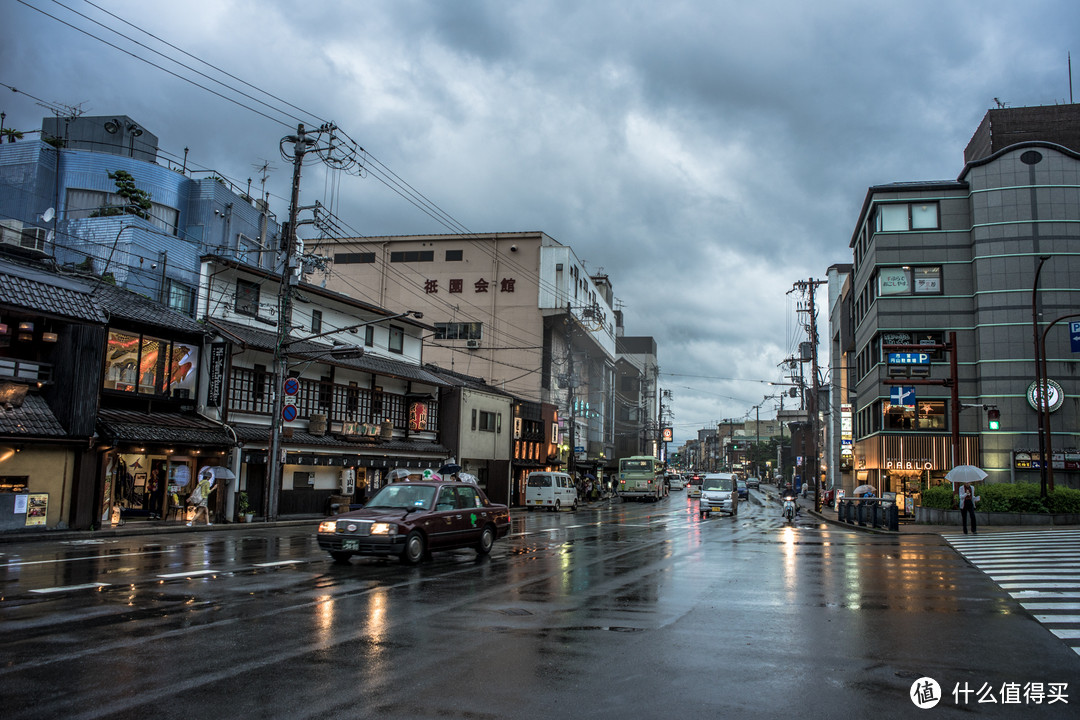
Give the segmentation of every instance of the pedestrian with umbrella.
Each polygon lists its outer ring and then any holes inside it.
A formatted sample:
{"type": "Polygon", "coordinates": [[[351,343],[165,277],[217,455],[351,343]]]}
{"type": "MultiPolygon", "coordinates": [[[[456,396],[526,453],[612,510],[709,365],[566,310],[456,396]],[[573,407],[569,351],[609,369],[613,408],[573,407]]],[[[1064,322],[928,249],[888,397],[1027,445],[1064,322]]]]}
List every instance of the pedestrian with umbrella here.
{"type": "Polygon", "coordinates": [[[973,483],[980,482],[987,477],[986,473],[978,467],[969,465],[955,466],[945,477],[955,485],[959,484],[959,505],[964,534],[968,534],[968,517],[970,516],[972,534],[977,534],[977,529],[975,511],[975,504],[979,502],[981,498],[974,494],[973,483]]]}

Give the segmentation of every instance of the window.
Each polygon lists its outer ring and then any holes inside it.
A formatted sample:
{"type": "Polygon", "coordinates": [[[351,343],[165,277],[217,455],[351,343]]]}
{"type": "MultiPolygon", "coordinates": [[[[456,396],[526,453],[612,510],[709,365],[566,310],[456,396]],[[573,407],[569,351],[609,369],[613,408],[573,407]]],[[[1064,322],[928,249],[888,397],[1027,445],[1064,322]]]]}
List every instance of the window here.
{"type": "Polygon", "coordinates": [[[254,374],[252,390],[252,397],[256,400],[262,400],[265,396],[265,392],[267,377],[267,368],[265,365],[255,364],[253,367],[254,374]]]}
{"type": "Polygon", "coordinates": [[[183,398],[195,397],[195,386],[198,373],[198,347],[192,344],[119,331],[109,331],[107,343],[107,356],[104,375],[103,388],[122,392],[183,398]]]}
{"type": "Polygon", "coordinates": [[[479,413],[479,430],[485,432],[496,432],[496,424],[497,420],[496,413],[482,410],[479,413]]]}
{"type": "Polygon", "coordinates": [[[336,264],[351,264],[374,263],[376,256],[374,252],[368,253],[336,253],[332,261],[336,264]]]}
{"type": "Polygon", "coordinates": [[[397,326],[390,326],[389,331],[388,351],[395,353],[403,353],[403,346],[404,332],[402,328],[397,326]]]}
{"type": "Polygon", "coordinates": [[[236,285],[236,289],[234,311],[238,314],[254,317],[258,317],[260,287],[258,284],[237,278],[236,285]]]}
{"type": "MultiPolygon", "coordinates": [[[[118,194],[95,190],[68,188],[67,193],[65,218],[71,220],[92,217],[102,209],[111,208],[122,208],[129,203],[118,194]]],[[[151,201],[151,208],[148,213],[150,225],[170,235],[178,235],[177,227],[179,215],[179,210],[151,201]]]]}
{"type": "Polygon", "coordinates": [[[312,310],[311,323],[311,333],[316,334],[322,333],[322,312],[319,310],[312,310]]]}
{"type": "Polygon", "coordinates": [[[877,273],[876,295],[881,296],[890,296],[920,294],[940,294],[942,290],[940,266],[911,267],[878,268],[877,273]]]}
{"type": "Polygon", "coordinates": [[[877,209],[875,229],[880,232],[897,232],[913,230],[930,230],[939,229],[938,205],[935,201],[927,203],[892,203],[879,205],[877,209]]]}
{"type": "Polygon", "coordinates": [[[393,263],[410,262],[432,262],[434,259],[434,251],[399,251],[392,252],[390,261],[393,263]]]}
{"type": "Polygon", "coordinates": [[[364,328],[365,332],[365,336],[364,343],[366,347],[374,347],[374,326],[369,325],[364,328]]]}
{"type": "Polygon", "coordinates": [[[482,323],[476,322],[471,323],[435,323],[435,340],[462,339],[466,340],[473,339],[477,340],[482,339],[482,323]]]}
{"type": "Polygon", "coordinates": [[[194,293],[193,289],[168,278],[166,286],[166,305],[170,308],[191,316],[194,309],[194,293]]]}
{"type": "Polygon", "coordinates": [[[454,261],[463,261],[463,250],[447,250],[445,253],[445,259],[447,262],[454,261]]]}
{"type": "Polygon", "coordinates": [[[941,431],[946,429],[946,423],[945,400],[918,400],[915,406],[907,406],[893,405],[887,400],[879,401],[881,416],[880,428],[886,431],[941,431]]]}

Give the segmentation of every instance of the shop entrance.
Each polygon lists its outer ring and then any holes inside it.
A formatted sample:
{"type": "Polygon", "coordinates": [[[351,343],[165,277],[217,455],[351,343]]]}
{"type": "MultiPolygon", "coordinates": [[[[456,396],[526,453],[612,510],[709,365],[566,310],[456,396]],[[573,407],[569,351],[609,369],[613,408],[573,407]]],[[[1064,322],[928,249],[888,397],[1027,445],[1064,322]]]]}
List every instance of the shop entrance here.
{"type": "Polygon", "coordinates": [[[265,510],[264,506],[265,498],[266,472],[266,465],[246,464],[246,491],[250,505],[256,515],[265,515],[265,510]]]}

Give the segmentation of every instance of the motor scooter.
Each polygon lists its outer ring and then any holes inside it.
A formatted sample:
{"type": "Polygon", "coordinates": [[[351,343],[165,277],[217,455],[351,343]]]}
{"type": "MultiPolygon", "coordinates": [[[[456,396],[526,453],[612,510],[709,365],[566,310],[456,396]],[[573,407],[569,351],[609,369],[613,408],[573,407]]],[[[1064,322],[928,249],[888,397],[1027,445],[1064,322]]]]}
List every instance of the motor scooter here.
{"type": "Polygon", "coordinates": [[[784,502],[783,509],[783,516],[786,522],[793,522],[797,511],[795,497],[792,493],[783,497],[784,502]]]}

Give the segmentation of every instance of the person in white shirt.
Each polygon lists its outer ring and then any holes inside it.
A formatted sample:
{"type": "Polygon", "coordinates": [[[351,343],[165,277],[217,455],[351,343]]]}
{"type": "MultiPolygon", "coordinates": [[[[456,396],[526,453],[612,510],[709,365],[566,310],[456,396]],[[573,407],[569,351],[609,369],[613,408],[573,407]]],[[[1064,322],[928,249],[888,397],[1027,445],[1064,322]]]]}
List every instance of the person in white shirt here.
{"type": "Polygon", "coordinates": [[[959,494],[959,498],[960,510],[964,533],[968,533],[967,521],[969,516],[971,521],[971,530],[972,534],[977,534],[977,530],[975,512],[975,504],[981,500],[979,496],[975,495],[970,483],[965,483],[960,487],[959,494]]]}

